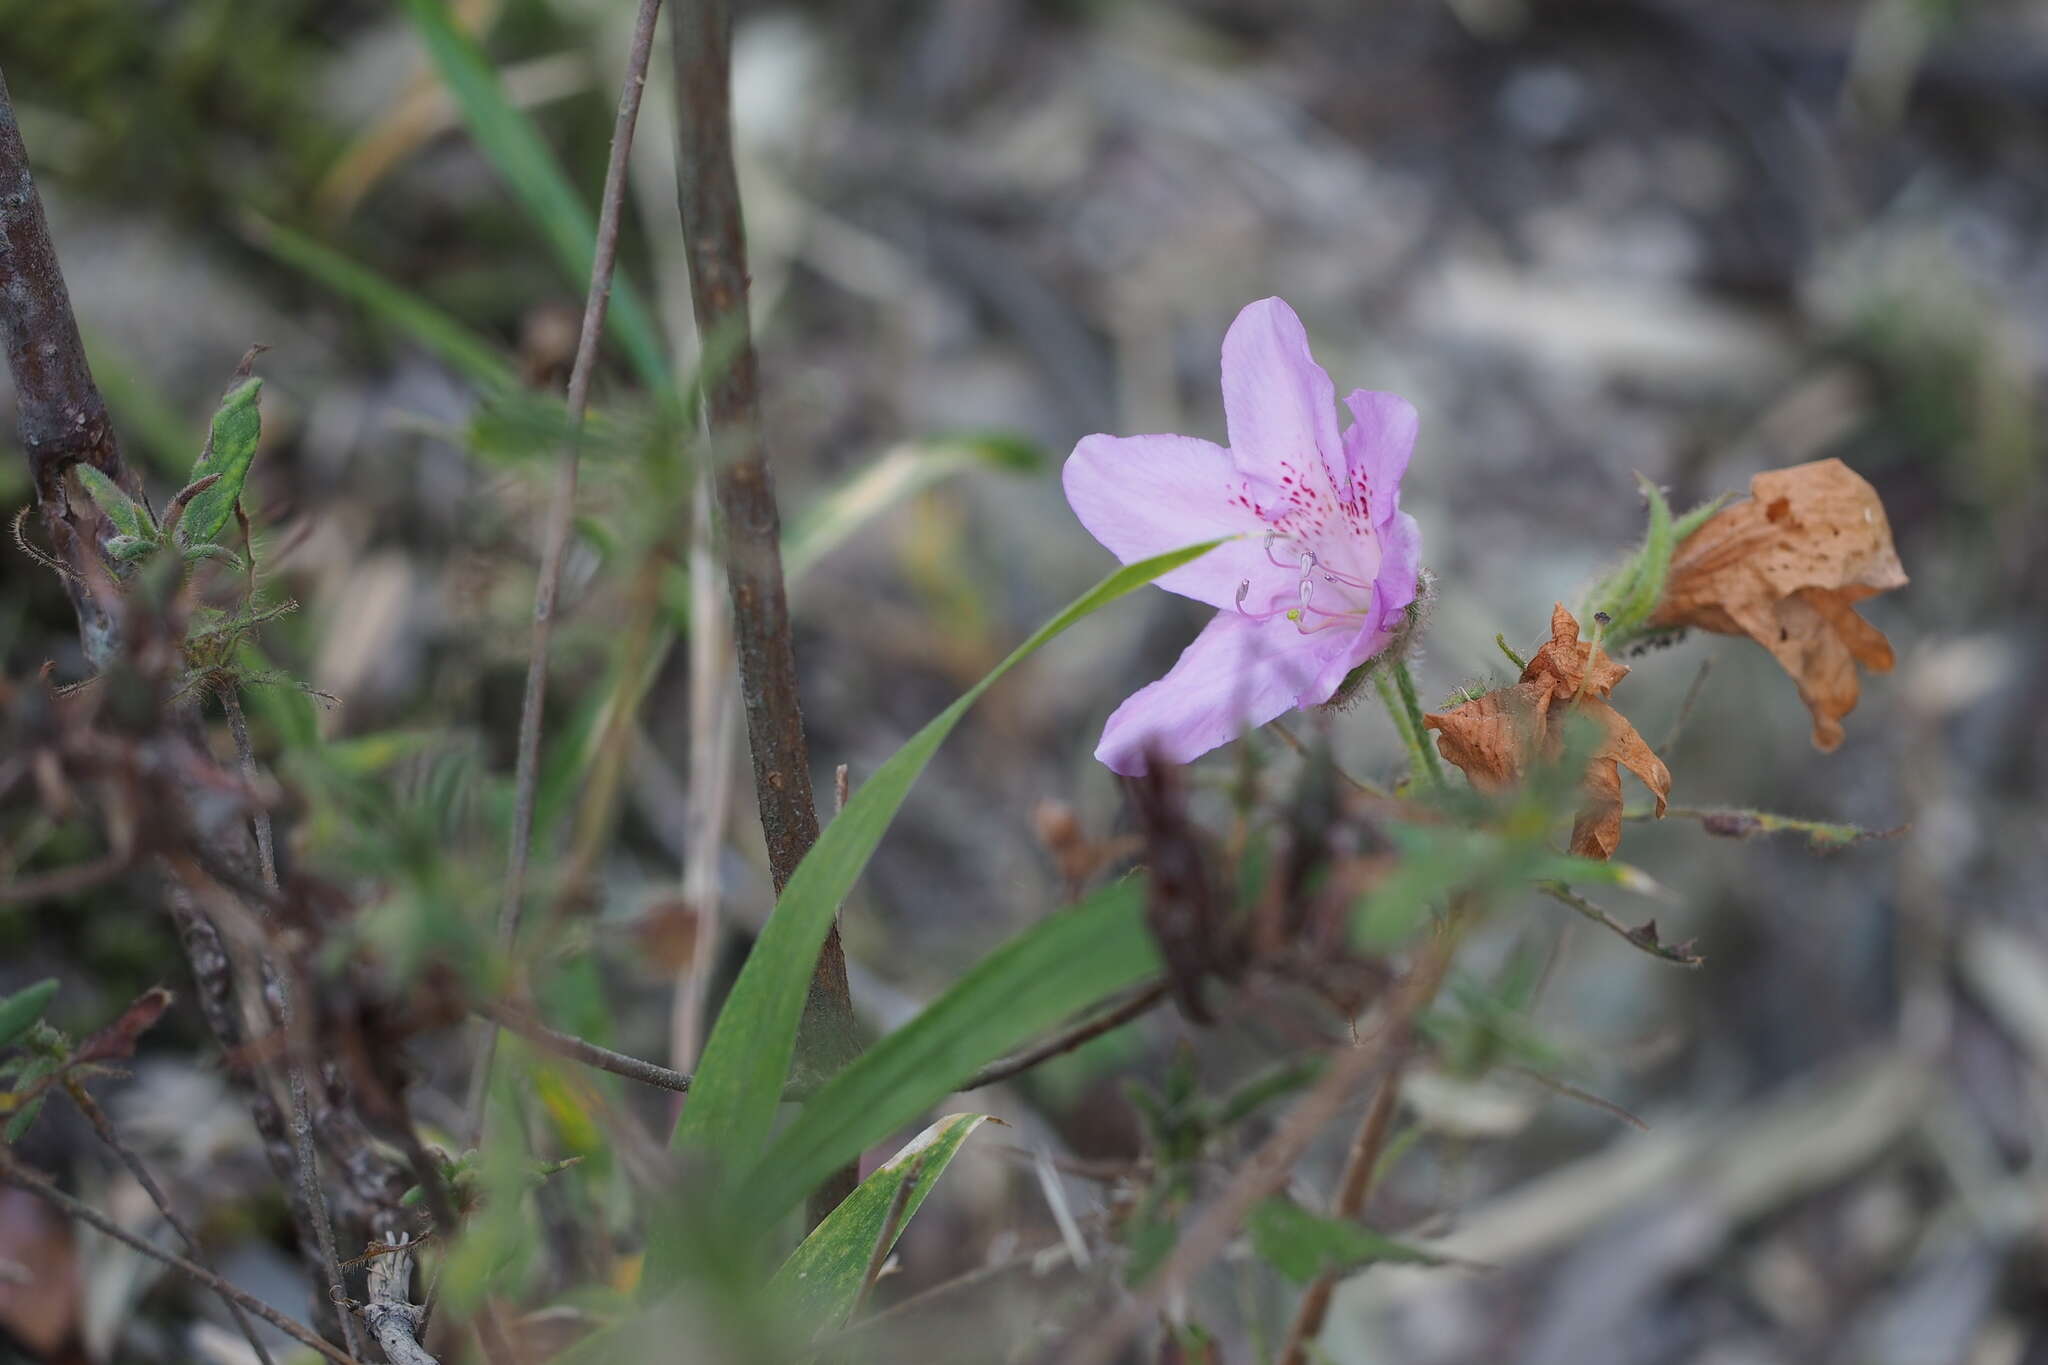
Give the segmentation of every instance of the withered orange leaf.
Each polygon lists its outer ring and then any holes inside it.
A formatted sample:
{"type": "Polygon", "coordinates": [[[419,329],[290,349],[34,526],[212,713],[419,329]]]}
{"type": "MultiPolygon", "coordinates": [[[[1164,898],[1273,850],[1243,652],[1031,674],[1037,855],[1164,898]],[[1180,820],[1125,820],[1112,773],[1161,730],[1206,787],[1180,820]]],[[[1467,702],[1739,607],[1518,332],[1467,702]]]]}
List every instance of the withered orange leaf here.
{"type": "Polygon", "coordinates": [[[1794,681],[1813,718],[1813,743],[1822,751],[1832,751],[1843,739],[1841,720],[1856,706],[1860,693],[1857,664],[1878,673],[1891,670],[1894,654],[1885,636],[1855,612],[1852,603],[1907,584],[1881,501],[1870,484],[1836,458],[1758,474],[1751,480],[1751,498],[1721,510],[1684,541],[1674,553],[1664,595],[1649,624],[1749,636],[1768,649],[1794,681]]]}
{"type": "Polygon", "coordinates": [[[1517,684],[1487,693],[1446,712],[1425,715],[1424,726],[1437,732],[1440,755],[1463,771],[1476,789],[1491,792],[1512,787],[1533,757],[1554,755],[1562,748],[1565,715],[1579,715],[1595,723],[1599,736],[1584,778],[1586,798],[1575,822],[1570,845],[1573,854],[1610,859],[1620,840],[1622,807],[1619,768],[1626,767],[1652,791],[1660,817],[1665,810],[1671,779],[1668,768],[1606,699],[1629,670],[1593,644],[1580,642],[1577,620],[1560,604],[1554,608],[1550,638],[1529,661],[1517,684]]]}

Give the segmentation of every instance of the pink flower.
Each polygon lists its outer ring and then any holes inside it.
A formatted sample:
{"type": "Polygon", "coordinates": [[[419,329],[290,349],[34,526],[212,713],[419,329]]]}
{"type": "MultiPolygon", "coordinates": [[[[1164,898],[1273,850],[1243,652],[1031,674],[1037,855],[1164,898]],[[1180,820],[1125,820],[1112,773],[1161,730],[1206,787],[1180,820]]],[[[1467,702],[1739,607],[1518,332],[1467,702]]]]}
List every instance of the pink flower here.
{"type": "Polygon", "coordinates": [[[1358,390],[1345,398],[1353,423],[1339,435],[1333,381],[1313,360],[1300,319],[1282,300],[1270,297],[1243,308],[1222,342],[1222,389],[1230,449],[1182,435],[1087,436],[1063,467],[1068,502],[1089,532],[1126,564],[1211,538],[1237,537],[1157,580],[1159,586],[1220,609],[1166,676],[1130,696],[1108,720],[1095,757],[1120,775],[1142,774],[1150,757],[1182,764],[1292,709],[1328,702],[1349,674],[1385,647],[1415,596],[1420,542],[1415,520],[1399,511],[1399,488],[1418,429],[1416,409],[1397,395],[1358,390]]]}

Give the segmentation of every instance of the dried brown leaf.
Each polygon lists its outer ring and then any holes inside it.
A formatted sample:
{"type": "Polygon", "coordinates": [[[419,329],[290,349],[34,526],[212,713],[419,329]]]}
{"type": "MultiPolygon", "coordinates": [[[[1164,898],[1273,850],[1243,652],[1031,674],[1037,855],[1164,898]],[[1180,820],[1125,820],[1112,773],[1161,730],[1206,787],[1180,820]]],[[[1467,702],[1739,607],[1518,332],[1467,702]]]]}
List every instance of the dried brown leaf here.
{"type": "Polygon", "coordinates": [[[1768,649],[1793,679],[1813,718],[1813,743],[1825,752],[1838,746],[1843,738],[1841,719],[1855,707],[1861,691],[1856,665],[1877,672],[1890,671],[1894,654],[1884,635],[1853,611],[1854,602],[1907,584],[1881,501],[1870,484],[1836,458],[1760,473],[1751,480],[1751,499],[1728,506],[1704,524],[1675,551],[1665,594],[1650,624],[1748,636],[1768,649]]]}
{"type": "Polygon", "coordinates": [[[1554,756],[1561,750],[1566,716],[1582,716],[1598,725],[1599,737],[1585,773],[1586,798],[1572,830],[1572,853],[1607,860],[1618,847],[1623,819],[1619,769],[1626,766],[1654,793],[1658,815],[1665,811],[1672,776],[1666,766],[1606,698],[1628,671],[1595,645],[1580,642],[1577,620],[1560,604],[1553,609],[1551,637],[1530,660],[1517,684],[1484,694],[1449,711],[1424,716],[1424,725],[1438,733],[1438,751],[1480,791],[1499,792],[1515,785],[1534,756],[1554,756]]]}
{"type": "Polygon", "coordinates": [[[163,987],[155,987],[143,994],[130,1004],[114,1022],[85,1039],[72,1056],[73,1063],[95,1063],[125,1059],[133,1055],[140,1037],[157,1023],[174,998],[172,992],[163,987]]]}

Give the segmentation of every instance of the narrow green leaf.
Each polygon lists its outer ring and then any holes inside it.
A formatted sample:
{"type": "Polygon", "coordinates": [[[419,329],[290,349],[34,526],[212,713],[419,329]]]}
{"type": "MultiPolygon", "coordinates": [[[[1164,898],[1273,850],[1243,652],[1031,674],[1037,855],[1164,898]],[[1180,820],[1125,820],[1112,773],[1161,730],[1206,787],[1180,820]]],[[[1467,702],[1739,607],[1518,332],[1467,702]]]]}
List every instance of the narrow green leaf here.
{"type": "Polygon", "coordinates": [[[916,1179],[888,1243],[892,1247],[966,1140],[989,1116],[962,1112],[944,1117],[925,1129],[884,1165],[875,1171],[799,1245],[770,1281],[770,1289],[799,1321],[799,1330],[814,1331],[841,1323],[856,1304],[868,1265],[884,1233],[899,1188],[914,1175],[916,1179]]]}
{"type": "Polygon", "coordinates": [[[244,233],[257,247],[334,292],[352,300],[377,319],[398,330],[485,389],[510,390],[517,385],[513,368],[489,341],[420,298],[418,294],[393,283],[324,244],[288,228],[252,216],[244,220],[244,233]]]}
{"type": "Polygon", "coordinates": [[[994,951],[904,1026],[876,1044],[819,1090],[755,1165],[737,1200],[746,1221],[766,1223],[783,1214],[828,1173],[945,1097],[972,1074],[1055,1024],[1160,970],[1159,958],[1143,918],[1143,885],[1129,877],[1046,919],[994,951]]]}
{"type": "Polygon", "coordinates": [[[39,1018],[59,988],[58,980],[51,978],[37,982],[0,999],[0,1047],[9,1046],[19,1039],[39,1018]]]}
{"type": "MultiPolygon", "coordinates": [[[[709,1039],[673,1144],[710,1153],[730,1171],[742,1170],[765,1147],[794,1050],[795,1037],[812,966],[836,910],[867,863],[925,765],[975,701],[1015,665],[1080,620],[1153,579],[1199,557],[1220,542],[1212,541],[1145,560],[1115,571],[1040,628],[996,668],[907,742],[862,785],[796,870],[735,983],[709,1039]]],[[[658,1242],[650,1248],[650,1280],[660,1259],[658,1242]]]]}
{"type": "Polygon", "coordinates": [[[975,467],[1025,471],[1036,466],[1012,441],[972,438],[902,445],[889,450],[797,517],[784,536],[785,575],[793,583],[801,579],[827,554],[847,541],[859,528],[883,512],[956,473],[975,467]]]}
{"type": "MultiPolygon", "coordinates": [[[[595,252],[596,223],[587,205],[562,171],[534,123],[508,99],[496,71],[476,43],[453,22],[444,0],[405,0],[405,8],[478,146],[549,241],[561,265],[577,288],[588,286],[595,252]]],[[[660,394],[673,386],[657,331],[623,270],[614,279],[607,323],[645,385],[660,394]]]]}
{"type": "Polygon", "coordinates": [[[1289,1279],[1304,1285],[1326,1272],[1345,1272],[1370,1263],[1389,1262],[1430,1265],[1446,1264],[1446,1259],[1384,1236],[1352,1222],[1317,1215],[1282,1197],[1270,1198],[1255,1208],[1246,1223],[1257,1255],[1289,1279]]]}
{"type": "Polygon", "coordinates": [[[213,418],[209,439],[190,476],[193,482],[216,475],[219,480],[190,499],[177,526],[177,541],[182,548],[216,541],[231,518],[256,452],[260,436],[259,398],[263,380],[251,376],[233,385],[225,394],[213,418]]]}

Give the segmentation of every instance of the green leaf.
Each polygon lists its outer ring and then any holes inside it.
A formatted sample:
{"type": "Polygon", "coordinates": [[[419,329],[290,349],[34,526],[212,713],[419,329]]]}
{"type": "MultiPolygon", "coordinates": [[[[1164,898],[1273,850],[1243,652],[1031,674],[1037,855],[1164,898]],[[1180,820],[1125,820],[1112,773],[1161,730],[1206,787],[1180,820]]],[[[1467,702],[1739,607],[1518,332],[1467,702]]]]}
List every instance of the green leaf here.
{"type": "MultiPolygon", "coordinates": [[[[840,903],[864,868],[926,764],[974,702],[1015,665],[1080,620],[1153,579],[1201,556],[1219,542],[1211,541],[1120,568],[1061,611],[970,690],[915,735],[860,786],[793,874],[737,979],[709,1039],[673,1144],[709,1153],[735,1174],[765,1147],[792,1057],[799,1020],[816,956],[840,903]]],[[[650,1245],[650,1282],[659,1280],[661,1230],[657,1227],[650,1245]]]]}
{"type": "Polygon", "coordinates": [[[1446,1259],[1384,1236],[1350,1221],[1317,1215],[1282,1197],[1270,1198],[1255,1208],[1246,1223],[1257,1255],[1289,1279],[1304,1285],[1326,1272],[1345,1272],[1370,1263],[1391,1262],[1430,1265],[1446,1264],[1446,1259]]]}
{"type": "Polygon", "coordinates": [[[92,500],[108,518],[119,535],[140,540],[153,540],[157,529],[147,510],[134,501],[105,474],[89,464],[82,462],[72,466],[82,485],[92,500]]]}
{"type": "Polygon", "coordinates": [[[1016,442],[999,438],[967,438],[935,442],[902,445],[892,448],[797,517],[784,536],[785,576],[793,583],[804,577],[824,556],[847,541],[862,526],[885,511],[955,473],[976,467],[1028,472],[1039,465],[1029,446],[1021,453],[1016,442]]]}
{"type": "Polygon", "coordinates": [[[58,980],[52,978],[42,980],[0,999],[0,1047],[12,1045],[40,1018],[44,1010],[59,988],[58,980]]]}
{"type": "Polygon", "coordinates": [[[0,1135],[9,1144],[19,1141],[33,1124],[45,1102],[46,1095],[37,1095],[10,1117],[0,1135]]]}
{"type": "Polygon", "coordinates": [[[803,1328],[813,1331],[840,1323],[854,1307],[864,1282],[866,1269],[882,1237],[899,1188],[914,1176],[916,1180],[888,1242],[891,1248],[967,1138],[989,1115],[963,1113],[946,1116],[928,1127],[867,1179],[804,1240],[770,1280],[770,1292],[779,1295],[803,1328]]]}
{"type": "MultiPolygon", "coordinates": [[[[496,71],[475,42],[454,23],[443,0],[405,0],[405,8],[478,146],[549,241],[562,267],[579,289],[589,283],[595,252],[596,225],[587,205],[564,174],[534,123],[508,99],[496,71]]],[[[644,383],[656,393],[669,391],[673,383],[661,344],[649,316],[622,270],[614,278],[607,323],[644,383]]]]}
{"type": "Polygon", "coordinates": [[[948,1095],[979,1069],[1065,1018],[1161,970],[1158,955],[1143,919],[1143,881],[1129,877],[1048,918],[996,949],[909,1022],[873,1046],[820,1089],[762,1156],[740,1188],[737,1204],[748,1221],[767,1223],[787,1211],[831,1171],[948,1095]]]}
{"type": "Polygon", "coordinates": [[[191,473],[192,482],[217,474],[219,480],[191,498],[177,526],[177,541],[182,548],[216,541],[232,516],[257,449],[260,436],[259,398],[263,380],[250,376],[229,387],[213,418],[208,442],[191,473]]]}
{"type": "Polygon", "coordinates": [[[1632,630],[1647,620],[1662,597],[1675,544],[1670,506],[1659,487],[1639,474],[1638,485],[1647,502],[1649,519],[1643,546],[1638,555],[1638,570],[1626,593],[1611,613],[1610,629],[1632,630]]]}
{"type": "Polygon", "coordinates": [[[1663,594],[1676,541],[1670,507],[1660,488],[1638,473],[1637,483],[1647,502],[1649,519],[1643,544],[1626,564],[1612,574],[1591,594],[1583,615],[1589,620],[1597,613],[1609,616],[1605,639],[1613,646],[1636,633],[1654,611],[1663,594]]]}
{"type": "Polygon", "coordinates": [[[244,232],[255,246],[336,293],[349,298],[378,319],[401,332],[487,390],[512,390],[517,382],[513,368],[489,341],[420,298],[418,294],[395,284],[331,248],[303,234],[253,216],[244,219],[244,232]]]}

